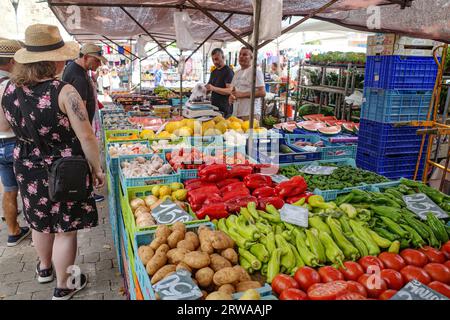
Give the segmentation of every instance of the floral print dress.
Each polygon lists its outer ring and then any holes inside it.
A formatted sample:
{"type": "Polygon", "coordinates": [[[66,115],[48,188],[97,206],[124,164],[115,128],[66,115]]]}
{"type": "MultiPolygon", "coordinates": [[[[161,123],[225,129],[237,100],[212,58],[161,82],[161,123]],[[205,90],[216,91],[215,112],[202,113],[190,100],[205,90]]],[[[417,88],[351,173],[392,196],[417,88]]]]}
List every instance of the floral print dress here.
{"type": "Polygon", "coordinates": [[[98,225],[98,214],[93,194],[92,176],[87,179],[87,189],[91,193],[86,202],[53,202],[49,199],[48,190],[48,174],[43,161],[50,166],[57,159],[74,155],[84,155],[79,141],[69,122],[68,116],[61,112],[58,103],[58,96],[65,83],[57,80],[50,80],[31,87],[23,87],[26,98],[32,105],[33,111],[30,116],[35,128],[42,139],[43,144],[47,144],[52,152],[44,159],[28,131],[17,97],[15,85],[11,83],[7,84],[2,101],[3,110],[6,118],[18,139],[14,153],[14,169],[22,198],[25,217],[31,228],[37,231],[45,233],[56,233],[73,231],[81,229],[94,227],[98,225]]]}

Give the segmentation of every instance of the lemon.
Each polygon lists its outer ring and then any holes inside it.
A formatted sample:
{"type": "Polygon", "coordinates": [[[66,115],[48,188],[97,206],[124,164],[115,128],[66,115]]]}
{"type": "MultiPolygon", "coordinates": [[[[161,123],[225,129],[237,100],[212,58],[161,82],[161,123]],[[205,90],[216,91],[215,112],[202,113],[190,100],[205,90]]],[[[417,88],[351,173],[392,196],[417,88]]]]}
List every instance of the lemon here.
{"type": "Polygon", "coordinates": [[[172,200],[172,199],[171,195],[166,195],[162,197],[159,199],[163,202],[167,199],[172,200]]]}
{"type": "Polygon", "coordinates": [[[143,139],[151,139],[155,137],[155,135],[154,131],[147,129],[145,129],[141,132],[140,137],[143,139]]]}
{"type": "Polygon", "coordinates": [[[158,185],[154,186],[151,190],[152,194],[156,197],[159,197],[160,191],[160,187],[161,186],[158,185]]]}
{"type": "Polygon", "coordinates": [[[182,126],[180,121],[174,121],[167,123],[165,127],[165,130],[170,133],[174,133],[174,131],[178,129],[182,126]]]}
{"type": "Polygon", "coordinates": [[[216,123],[217,123],[221,122],[225,120],[222,116],[218,116],[214,117],[213,121],[216,123]]]}
{"type": "Polygon", "coordinates": [[[215,129],[219,130],[222,132],[220,133],[225,133],[227,130],[227,126],[225,122],[224,121],[220,121],[222,122],[217,123],[215,127],[215,129]]]}
{"type": "Polygon", "coordinates": [[[176,191],[183,188],[183,184],[178,182],[174,182],[170,184],[170,187],[172,191],[176,191]]]}
{"type": "Polygon", "coordinates": [[[172,136],[171,135],[170,133],[166,131],[164,131],[160,132],[157,136],[157,138],[168,139],[172,136]]]}
{"type": "Polygon", "coordinates": [[[181,189],[176,191],[172,194],[172,199],[175,200],[183,201],[186,200],[187,194],[187,190],[185,189],[181,189]]]}
{"type": "Polygon", "coordinates": [[[172,192],[172,189],[168,186],[161,186],[159,192],[159,197],[161,200],[164,196],[168,195],[170,196],[172,192]]]}

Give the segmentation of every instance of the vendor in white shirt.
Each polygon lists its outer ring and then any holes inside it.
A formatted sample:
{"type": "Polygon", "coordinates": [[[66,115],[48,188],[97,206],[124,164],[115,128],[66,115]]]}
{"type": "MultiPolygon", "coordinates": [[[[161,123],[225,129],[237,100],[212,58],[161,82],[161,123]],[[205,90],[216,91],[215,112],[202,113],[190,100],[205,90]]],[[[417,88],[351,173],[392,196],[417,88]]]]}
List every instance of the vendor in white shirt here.
{"type": "MultiPolygon", "coordinates": [[[[231,94],[229,98],[230,104],[233,104],[233,115],[244,120],[248,120],[250,118],[250,114],[252,78],[252,67],[253,51],[249,48],[244,47],[240,49],[239,58],[239,63],[241,68],[235,74],[230,86],[232,89],[231,94]]],[[[266,96],[264,78],[262,70],[256,69],[255,99],[255,119],[260,119],[261,111],[262,98],[266,96]]]]}

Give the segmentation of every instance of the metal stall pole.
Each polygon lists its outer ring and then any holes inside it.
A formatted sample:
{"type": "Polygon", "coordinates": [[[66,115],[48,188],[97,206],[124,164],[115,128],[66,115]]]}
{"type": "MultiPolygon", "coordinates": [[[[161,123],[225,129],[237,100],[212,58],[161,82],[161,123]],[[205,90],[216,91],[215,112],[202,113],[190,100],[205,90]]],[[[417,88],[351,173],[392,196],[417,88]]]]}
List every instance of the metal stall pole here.
{"type": "Polygon", "coordinates": [[[288,57],[287,72],[287,76],[286,91],[286,95],[284,111],[285,117],[285,123],[287,120],[287,114],[289,99],[289,93],[290,85],[289,87],[290,81],[290,61],[288,57]]]}
{"type": "Polygon", "coordinates": [[[252,72],[251,101],[250,110],[250,114],[249,127],[250,131],[249,140],[249,152],[252,152],[253,148],[253,136],[252,138],[254,123],[255,99],[255,88],[256,82],[257,62],[258,51],[259,35],[259,29],[261,13],[261,8],[262,0],[257,0],[253,3],[255,3],[255,14],[254,18],[253,39],[253,45],[254,53],[253,51],[252,72]]]}
{"type": "Polygon", "coordinates": [[[302,99],[302,93],[301,82],[302,78],[301,77],[303,65],[303,62],[299,60],[299,66],[297,80],[297,87],[296,100],[294,116],[294,121],[297,121],[298,111],[299,107],[301,106],[301,102],[300,99],[302,99]]]}
{"type": "MultiPolygon", "coordinates": [[[[132,85],[133,68],[133,61],[130,61],[129,79],[128,82],[128,90],[131,91],[132,85]]],[[[132,41],[132,39],[129,40],[130,47],[130,51],[133,52],[132,41]]],[[[126,65],[125,66],[126,68],[126,65]]]]}
{"type": "MultiPolygon", "coordinates": [[[[183,102],[183,73],[184,71],[183,69],[181,73],[179,69],[180,79],[180,107],[179,114],[180,116],[182,112],[183,102]]],[[[181,63],[183,51],[181,49],[180,52],[180,56],[178,66],[180,66],[180,61],[181,63]]],[[[184,65],[183,64],[183,68],[184,70],[184,65]]],[[[185,60],[183,63],[185,64],[185,60]]]]}
{"type": "Polygon", "coordinates": [[[139,60],[139,89],[141,95],[142,93],[142,64],[140,58],[139,60]]]}

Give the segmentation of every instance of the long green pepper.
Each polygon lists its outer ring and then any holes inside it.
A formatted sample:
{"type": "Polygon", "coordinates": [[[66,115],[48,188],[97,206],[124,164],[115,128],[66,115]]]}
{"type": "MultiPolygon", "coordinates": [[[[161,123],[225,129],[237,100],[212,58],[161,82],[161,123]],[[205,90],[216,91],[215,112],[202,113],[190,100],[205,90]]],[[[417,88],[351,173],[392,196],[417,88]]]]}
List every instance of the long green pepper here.
{"type": "Polygon", "coordinates": [[[331,231],[334,238],[335,242],[342,251],[347,259],[355,261],[360,257],[358,249],[345,237],[340,226],[337,221],[329,216],[326,221],[331,231]]]}
{"type": "Polygon", "coordinates": [[[321,242],[318,237],[318,233],[317,229],[312,228],[311,230],[307,229],[305,231],[307,239],[307,243],[312,254],[318,258],[318,262],[321,264],[325,264],[327,259],[326,256],[325,250],[321,242]]]}
{"type": "Polygon", "coordinates": [[[322,243],[324,246],[326,255],[328,260],[334,264],[338,266],[343,266],[343,262],[345,258],[344,254],[341,250],[336,244],[328,233],[321,231],[319,231],[319,238],[322,243]]]}
{"type": "Polygon", "coordinates": [[[294,231],[296,242],[296,247],[300,255],[300,256],[306,265],[311,266],[318,266],[319,262],[318,257],[309,250],[306,244],[303,236],[301,231],[297,229],[294,231]]]}
{"type": "Polygon", "coordinates": [[[372,238],[368,232],[367,232],[362,224],[356,221],[352,220],[350,220],[350,226],[351,226],[354,233],[358,238],[362,240],[367,248],[370,255],[377,255],[380,253],[380,249],[376,243],[372,238]]]}

